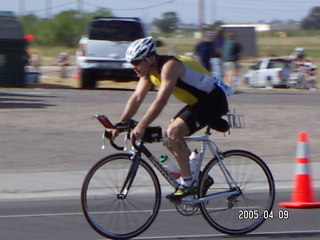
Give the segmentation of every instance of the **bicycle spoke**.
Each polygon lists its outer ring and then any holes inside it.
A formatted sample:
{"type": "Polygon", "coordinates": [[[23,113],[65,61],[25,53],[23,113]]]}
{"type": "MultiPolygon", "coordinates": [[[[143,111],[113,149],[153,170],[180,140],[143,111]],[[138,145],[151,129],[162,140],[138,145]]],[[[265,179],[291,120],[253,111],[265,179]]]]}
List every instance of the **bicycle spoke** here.
{"type": "Polygon", "coordinates": [[[265,219],[263,217],[264,212],[272,209],[275,191],[273,179],[271,173],[261,159],[250,153],[238,150],[234,150],[225,153],[223,163],[231,178],[222,172],[216,159],[211,161],[204,170],[204,178],[209,175],[214,179],[214,184],[206,191],[206,197],[215,194],[218,196],[207,201],[206,200],[200,205],[202,213],[211,226],[224,233],[231,234],[241,234],[249,232],[261,225],[265,219]],[[219,193],[232,190],[235,186],[240,192],[225,196],[219,193]],[[230,185],[232,186],[230,190],[230,185]]]}
{"type": "Polygon", "coordinates": [[[145,231],[155,218],[158,212],[160,204],[160,188],[158,180],[152,169],[143,161],[140,161],[138,170],[133,180],[130,176],[134,176],[129,171],[132,161],[129,154],[118,154],[106,158],[102,160],[93,167],[88,174],[83,185],[82,192],[82,204],[84,213],[90,225],[100,234],[106,237],[118,239],[127,239],[138,235],[145,231]],[[127,193],[127,184],[130,188],[127,193]]]}

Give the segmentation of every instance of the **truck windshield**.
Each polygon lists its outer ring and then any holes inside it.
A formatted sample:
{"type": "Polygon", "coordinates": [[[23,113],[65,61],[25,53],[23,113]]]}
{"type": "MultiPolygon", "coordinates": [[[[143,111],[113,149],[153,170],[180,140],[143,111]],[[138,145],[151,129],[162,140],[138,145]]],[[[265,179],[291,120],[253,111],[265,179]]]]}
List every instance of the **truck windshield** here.
{"type": "Polygon", "coordinates": [[[280,60],[272,60],[274,61],[270,61],[269,65],[268,63],[268,68],[289,68],[291,67],[291,63],[290,61],[280,60]]]}
{"type": "Polygon", "coordinates": [[[97,40],[120,41],[133,41],[139,38],[143,38],[144,36],[142,28],[140,23],[138,22],[113,20],[109,21],[100,20],[102,21],[93,21],[89,29],[90,29],[88,35],[89,39],[97,40]]]}

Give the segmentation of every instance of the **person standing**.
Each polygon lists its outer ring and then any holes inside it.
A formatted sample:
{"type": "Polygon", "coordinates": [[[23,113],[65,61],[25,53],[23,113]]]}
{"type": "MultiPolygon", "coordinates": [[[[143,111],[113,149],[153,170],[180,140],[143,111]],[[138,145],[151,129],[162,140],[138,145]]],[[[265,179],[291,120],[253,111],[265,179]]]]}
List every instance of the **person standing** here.
{"type": "Polygon", "coordinates": [[[206,33],[201,42],[198,43],[195,48],[195,52],[196,54],[199,58],[200,63],[204,68],[210,72],[211,72],[211,67],[210,60],[212,49],[213,45],[212,47],[211,35],[208,33],[206,33]]]}
{"type": "Polygon", "coordinates": [[[57,65],[60,66],[60,78],[67,78],[68,76],[68,71],[67,67],[69,66],[69,54],[65,52],[63,52],[59,54],[59,57],[57,61],[57,65]]]}
{"type": "Polygon", "coordinates": [[[223,53],[222,58],[224,62],[224,66],[225,74],[224,79],[225,81],[230,87],[235,88],[236,84],[235,83],[239,82],[239,70],[240,66],[239,63],[240,55],[242,48],[240,43],[236,38],[236,34],[234,31],[230,31],[226,33],[226,38],[223,45],[223,53]]]}
{"type": "Polygon", "coordinates": [[[223,72],[222,59],[221,61],[223,47],[224,39],[224,32],[222,28],[218,28],[215,33],[214,39],[213,40],[212,55],[210,59],[210,60],[212,71],[211,71],[213,76],[218,78],[221,79],[223,78],[223,72]]]}

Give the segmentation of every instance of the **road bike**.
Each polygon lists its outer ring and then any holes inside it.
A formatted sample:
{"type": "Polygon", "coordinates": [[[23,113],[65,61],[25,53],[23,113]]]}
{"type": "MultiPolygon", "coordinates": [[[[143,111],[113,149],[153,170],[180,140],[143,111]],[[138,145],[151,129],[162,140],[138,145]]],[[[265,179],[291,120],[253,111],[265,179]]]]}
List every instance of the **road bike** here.
{"type": "MultiPolygon", "coordinates": [[[[179,180],[172,175],[147,148],[145,144],[163,141],[161,127],[148,127],[141,141],[129,141],[130,131],[137,123],[132,120],[113,125],[106,116],[102,115],[95,116],[106,129],[103,134],[103,139],[109,139],[112,146],[122,152],[107,156],[96,163],[89,171],[84,180],[81,191],[81,202],[84,215],[91,227],[98,233],[107,238],[116,239],[129,239],[137,236],[144,232],[153,223],[159,211],[161,202],[161,186],[155,171],[159,172],[173,188],[179,187],[179,180]],[[125,147],[120,146],[111,139],[110,132],[106,130],[116,128],[125,133],[125,147]],[[131,148],[127,147],[130,142],[131,148]]],[[[208,125],[203,136],[189,136],[184,139],[189,142],[199,145],[199,161],[195,175],[196,193],[181,200],[173,203],[177,211],[184,216],[189,216],[201,214],[212,227],[225,234],[236,235],[249,233],[258,227],[268,218],[273,206],[275,195],[275,188],[273,176],[268,167],[261,158],[251,152],[237,149],[223,152],[219,150],[217,146],[210,138],[211,129],[208,125]],[[213,181],[208,185],[208,179],[213,181]]],[[[231,128],[243,127],[242,115],[234,113],[228,113],[228,120],[231,128]]]]}

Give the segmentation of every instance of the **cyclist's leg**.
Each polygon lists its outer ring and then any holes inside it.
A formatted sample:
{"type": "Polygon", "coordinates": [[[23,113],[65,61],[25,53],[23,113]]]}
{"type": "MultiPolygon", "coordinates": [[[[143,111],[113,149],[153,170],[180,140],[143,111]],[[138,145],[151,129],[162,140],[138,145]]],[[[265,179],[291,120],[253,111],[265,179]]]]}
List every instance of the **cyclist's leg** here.
{"type": "MultiPolygon", "coordinates": [[[[181,169],[183,179],[189,179],[189,183],[193,183],[193,178],[190,169],[189,161],[190,151],[184,139],[185,136],[190,135],[206,126],[214,119],[220,118],[222,114],[226,113],[228,109],[228,106],[225,94],[223,92],[220,88],[216,86],[208,96],[204,99],[192,105],[188,105],[181,110],[175,117],[173,121],[169,126],[166,133],[171,140],[172,145],[170,149],[169,149],[177,160],[181,169]]],[[[187,188],[183,187],[179,189],[174,193],[166,196],[169,199],[175,199],[177,194],[180,198],[190,194],[194,192],[194,190],[190,191],[189,187],[192,184],[185,184],[187,188]]]]}
{"type": "Polygon", "coordinates": [[[170,140],[170,145],[168,148],[169,150],[173,155],[176,159],[181,169],[181,172],[182,176],[190,176],[191,174],[190,170],[189,161],[186,161],[188,160],[191,153],[184,138],[186,136],[189,134],[189,129],[183,119],[179,118],[175,118],[170,124],[166,130],[166,134],[170,140]]]}
{"type": "Polygon", "coordinates": [[[177,188],[175,192],[166,196],[166,198],[173,201],[177,201],[188,195],[194,194],[195,190],[193,186],[194,181],[190,169],[189,161],[189,157],[191,153],[184,138],[186,136],[189,134],[189,129],[184,120],[178,117],[173,120],[167,129],[166,134],[169,138],[171,142],[171,146],[168,149],[173,155],[176,159],[178,163],[181,170],[182,179],[181,181],[181,185],[177,188]]]}
{"type": "Polygon", "coordinates": [[[207,100],[210,104],[211,105],[207,106],[208,110],[206,111],[211,113],[210,115],[206,115],[211,119],[207,119],[208,121],[208,125],[213,129],[220,132],[225,132],[229,130],[229,125],[227,121],[221,118],[223,115],[227,114],[228,110],[228,102],[226,96],[222,90],[218,87],[216,87],[212,92],[210,95],[208,100],[207,100]]]}

